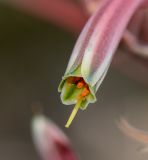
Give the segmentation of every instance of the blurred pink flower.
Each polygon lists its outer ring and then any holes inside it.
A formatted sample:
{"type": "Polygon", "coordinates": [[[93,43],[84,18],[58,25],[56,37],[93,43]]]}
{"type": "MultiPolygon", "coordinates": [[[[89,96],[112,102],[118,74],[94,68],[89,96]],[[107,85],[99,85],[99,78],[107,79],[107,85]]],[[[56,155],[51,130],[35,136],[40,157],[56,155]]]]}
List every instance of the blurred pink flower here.
{"type": "Polygon", "coordinates": [[[51,120],[47,119],[44,115],[39,115],[34,116],[32,120],[32,126],[31,124],[32,131],[32,135],[34,142],[36,148],[38,152],[43,160],[78,160],[78,159],[75,154],[68,139],[65,135],[51,120]]]}
{"type": "Polygon", "coordinates": [[[1,0],[1,3],[7,4],[14,8],[16,8],[18,9],[34,16],[36,16],[46,21],[50,21],[66,29],[71,32],[79,33],[86,21],[88,16],[87,17],[85,13],[83,13],[82,7],[77,4],[76,4],[74,0],[1,0]]]}
{"type": "Polygon", "coordinates": [[[145,145],[139,148],[141,149],[137,149],[141,152],[148,152],[148,132],[138,129],[134,127],[123,117],[121,117],[117,123],[118,127],[122,132],[123,134],[134,140],[135,140],[143,145],[145,145]]]}

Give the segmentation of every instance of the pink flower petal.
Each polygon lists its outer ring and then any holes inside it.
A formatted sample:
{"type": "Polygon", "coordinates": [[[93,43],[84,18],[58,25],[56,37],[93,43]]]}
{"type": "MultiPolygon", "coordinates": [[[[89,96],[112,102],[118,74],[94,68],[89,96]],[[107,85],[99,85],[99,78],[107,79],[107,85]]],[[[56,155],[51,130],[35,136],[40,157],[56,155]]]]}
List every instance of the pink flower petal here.
{"type": "Polygon", "coordinates": [[[92,21],[90,29],[89,29],[87,34],[90,35],[89,40],[89,41],[86,48],[85,47],[85,51],[82,63],[82,75],[86,81],[86,82],[92,86],[94,86],[100,78],[101,76],[108,67],[111,62],[113,56],[118,46],[120,41],[129,21],[134,13],[141,3],[141,1],[139,0],[118,0],[120,1],[114,0],[111,1],[109,0],[105,1],[104,2],[104,3],[100,9],[91,17],[90,21],[92,21]]]}

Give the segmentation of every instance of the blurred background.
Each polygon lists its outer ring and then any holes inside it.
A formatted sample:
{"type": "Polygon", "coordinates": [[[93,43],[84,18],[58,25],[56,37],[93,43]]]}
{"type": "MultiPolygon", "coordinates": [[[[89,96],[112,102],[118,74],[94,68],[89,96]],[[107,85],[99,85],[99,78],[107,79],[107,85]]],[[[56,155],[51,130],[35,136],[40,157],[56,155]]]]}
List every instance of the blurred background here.
{"type": "Polygon", "coordinates": [[[70,139],[75,149],[81,158],[83,160],[137,160],[148,160],[148,153],[142,154],[136,150],[143,145],[124,136],[117,128],[116,122],[122,114],[136,127],[148,131],[148,105],[148,96],[147,92],[148,86],[133,80],[112,67],[109,72],[97,95],[98,99],[97,103],[89,105],[88,109],[84,112],[80,111],[69,130],[64,128],[65,123],[71,111],[72,107],[70,106],[65,106],[61,103],[57,89],[59,83],[67,65],[71,52],[76,40],[76,35],[75,37],[71,34],[51,24],[18,11],[6,5],[0,3],[0,87],[0,160],[40,160],[38,154],[35,150],[32,142],[30,130],[30,123],[32,115],[31,110],[32,103],[39,102],[44,106],[44,110],[46,115],[60,126],[70,139]]]}

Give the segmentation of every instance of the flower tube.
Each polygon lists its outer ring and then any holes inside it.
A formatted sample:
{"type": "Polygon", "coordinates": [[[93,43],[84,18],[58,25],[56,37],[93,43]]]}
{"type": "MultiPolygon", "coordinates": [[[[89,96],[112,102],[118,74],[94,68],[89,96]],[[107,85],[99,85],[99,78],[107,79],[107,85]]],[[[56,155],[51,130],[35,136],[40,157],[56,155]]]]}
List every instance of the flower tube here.
{"type": "Polygon", "coordinates": [[[139,0],[115,0],[109,1],[111,0],[104,0],[101,4],[98,9],[90,18],[84,28],[78,39],[71,56],[68,66],[60,84],[59,88],[59,92],[61,92],[61,99],[63,103],[67,105],[76,104],[72,113],[65,127],[69,127],[77,112],[79,108],[83,110],[86,109],[88,104],[96,102],[96,97],[95,95],[107,72],[114,54],[122,37],[123,33],[127,26],[132,16],[136,10],[141,5],[143,1],[139,0]]]}

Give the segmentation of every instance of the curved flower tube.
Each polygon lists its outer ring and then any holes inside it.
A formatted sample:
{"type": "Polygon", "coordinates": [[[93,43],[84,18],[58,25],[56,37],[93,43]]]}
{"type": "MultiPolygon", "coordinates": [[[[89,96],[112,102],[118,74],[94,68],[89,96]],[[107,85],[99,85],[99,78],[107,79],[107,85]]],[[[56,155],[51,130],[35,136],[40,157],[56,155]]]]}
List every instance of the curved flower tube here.
{"type": "Polygon", "coordinates": [[[77,112],[79,108],[83,110],[85,109],[89,103],[95,103],[96,99],[95,95],[106,74],[109,67],[114,54],[116,50],[124,32],[132,16],[135,12],[145,1],[139,0],[118,0],[120,1],[115,0],[109,1],[111,0],[104,0],[101,4],[98,9],[91,17],[88,21],[79,37],[77,42],[72,53],[68,66],[59,87],[59,92],[61,92],[61,99],[64,104],[68,105],[72,104],[76,104],[76,105],[65,127],[69,127],[77,112]]]}
{"type": "Polygon", "coordinates": [[[62,131],[51,121],[41,114],[36,114],[32,120],[32,124],[31,126],[33,139],[37,150],[43,160],[77,160],[77,158],[72,148],[68,139],[62,131]]]}
{"type": "Polygon", "coordinates": [[[121,117],[117,123],[118,128],[120,129],[123,134],[134,140],[135,140],[140,143],[144,145],[144,147],[141,147],[139,151],[144,152],[148,152],[148,132],[138,129],[134,127],[123,117],[121,117]]]}

